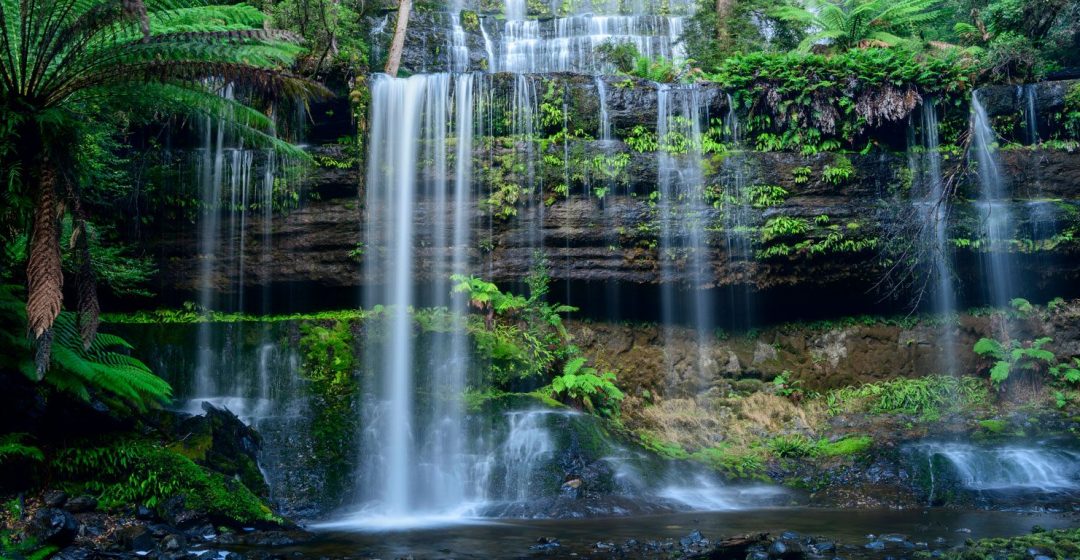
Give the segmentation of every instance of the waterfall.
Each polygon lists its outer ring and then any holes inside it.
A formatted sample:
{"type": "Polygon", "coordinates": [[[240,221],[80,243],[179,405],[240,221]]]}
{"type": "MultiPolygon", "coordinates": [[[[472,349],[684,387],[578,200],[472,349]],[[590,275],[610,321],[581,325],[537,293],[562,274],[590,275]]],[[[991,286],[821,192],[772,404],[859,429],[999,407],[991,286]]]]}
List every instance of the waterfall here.
{"type": "Polygon", "coordinates": [[[952,318],[956,311],[956,300],[952,268],[952,257],[948,237],[949,194],[946,190],[942,173],[942,157],[939,149],[937,111],[936,104],[932,98],[926,100],[922,108],[918,139],[916,140],[913,126],[909,126],[910,135],[908,156],[913,188],[912,196],[920,228],[914,242],[918,243],[920,256],[927,265],[928,280],[922,288],[931,294],[933,312],[947,319],[943,322],[940,345],[942,350],[940,367],[943,373],[957,373],[956,334],[952,318]]]}
{"type": "Polygon", "coordinates": [[[449,35],[449,50],[450,62],[449,67],[452,72],[464,72],[468,69],[470,53],[466,43],[466,34],[461,22],[461,12],[463,7],[461,0],[454,0],[451,4],[450,9],[451,29],[449,35]]]}
{"type": "Polygon", "coordinates": [[[1011,203],[1008,188],[1002,176],[996,152],[996,139],[987,114],[979,100],[978,91],[972,93],[972,131],[971,150],[974,154],[980,186],[980,196],[976,204],[980,214],[987,246],[983,254],[983,266],[987,297],[990,304],[996,307],[1006,307],[1015,293],[1010,248],[1013,231],[1011,203]]]}
{"type": "Polygon", "coordinates": [[[363,465],[360,475],[361,516],[393,518],[449,514],[471,497],[463,495],[470,462],[465,450],[463,397],[468,367],[467,342],[463,333],[435,333],[422,352],[416,349],[411,306],[426,302],[463,315],[465,302],[450,296],[449,275],[467,273],[472,197],[473,74],[430,74],[398,79],[379,74],[372,83],[370,162],[367,179],[367,223],[365,243],[371,254],[365,261],[368,277],[382,281],[365,292],[365,308],[386,305],[385,326],[380,355],[367,363],[375,377],[365,390],[363,465]],[[453,194],[449,194],[450,133],[456,138],[453,154],[453,194]],[[425,395],[429,405],[413,407],[419,393],[425,395]],[[429,273],[431,280],[421,286],[415,278],[429,273]],[[430,261],[430,270],[420,270],[420,258],[430,261]]]}
{"type": "Polygon", "coordinates": [[[610,70],[595,49],[606,43],[614,44],[631,43],[642,55],[650,58],[663,57],[672,60],[685,60],[685,52],[680,42],[685,26],[683,17],[648,15],[577,15],[546,20],[530,20],[511,17],[511,10],[516,2],[507,2],[507,16],[501,34],[497,59],[491,67],[498,71],[522,73],[576,72],[594,74],[610,70]]]}
{"type": "Polygon", "coordinates": [[[607,97],[606,84],[604,80],[601,76],[596,76],[595,81],[600,109],[600,115],[599,138],[605,144],[605,152],[609,151],[607,144],[611,139],[611,124],[607,104],[607,97]]]}
{"type": "Polygon", "coordinates": [[[748,181],[752,174],[739,134],[741,127],[734,99],[731,95],[727,95],[728,111],[724,118],[725,138],[730,151],[723,160],[722,166],[724,186],[724,197],[721,201],[725,226],[725,240],[728,263],[733,271],[742,270],[740,286],[732,289],[729,305],[730,324],[736,328],[749,328],[753,319],[754,307],[754,294],[748,267],[754,262],[753,241],[751,234],[753,230],[754,213],[748,181]]]}
{"type": "MultiPolygon", "coordinates": [[[[250,221],[255,209],[261,212],[262,229],[260,243],[262,248],[257,271],[264,279],[268,278],[273,218],[273,198],[276,168],[273,150],[258,150],[244,147],[242,141],[227,133],[227,124],[206,117],[202,125],[202,143],[197,163],[197,180],[201,213],[198,218],[199,261],[197,291],[197,303],[201,312],[220,311],[240,311],[246,309],[245,287],[249,270],[248,254],[250,221]],[[255,171],[261,163],[263,172],[260,176],[255,171]]],[[[223,358],[211,351],[213,326],[202,322],[198,329],[196,374],[194,392],[185,408],[194,413],[202,411],[200,401],[226,398],[232,383],[230,376],[221,371],[220,363],[223,358]]],[[[234,100],[232,84],[224,84],[219,93],[228,100],[234,100]]],[[[264,313],[268,304],[264,299],[264,313]]]]}
{"type": "MultiPolygon", "coordinates": [[[[696,362],[690,365],[696,375],[705,367],[705,350],[714,325],[711,298],[706,289],[712,281],[710,254],[705,232],[708,213],[704,198],[704,178],[702,173],[701,124],[707,120],[699,89],[694,85],[685,86],[658,83],[657,141],[660,147],[657,152],[660,236],[658,247],[662,273],[661,314],[666,339],[671,341],[676,323],[692,324],[697,334],[696,362]],[[679,277],[686,278],[685,290],[680,293],[679,277]],[[688,291],[690,298],[683,297],[688,291]]],[[[669,374],[675,371],[675,358],[669,349],[664,352],[669,374]]]]}
{"type": "Polygon", "coordinates": [[[1023,103],[1022,107],[1024,120],[1026,127],[1027,142],[1031,145],[1037,145],[1040,141],[1038,127],[1038,116],[1036,108],[1035,89],[1035,84],[1028,84],[1017,87],[1018,96],[1023,98],[1023,103]]]}
{"type": "Polygon", "coordinates": [[[1080,488],[1080,454],[1047,446],[1031,447],[1006,446],[1002,447],[980,447],[968,444],[952,443],[931,443],[918,445],[916,449],[926,454],[931,463],[931,474],[934,470],[933,461],[936,456],[945,459],[958,477],[958,481],[963,488],[976,491],[1034,490],[1044,492],[1054,492],[1080,488]]]}

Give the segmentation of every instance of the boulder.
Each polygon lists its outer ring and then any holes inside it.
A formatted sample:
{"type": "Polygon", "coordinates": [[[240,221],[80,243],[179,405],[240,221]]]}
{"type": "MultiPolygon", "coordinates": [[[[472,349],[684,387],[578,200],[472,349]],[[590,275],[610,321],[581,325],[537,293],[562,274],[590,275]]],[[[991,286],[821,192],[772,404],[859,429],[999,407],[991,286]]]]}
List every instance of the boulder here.
{"type": "Polygon", "coordinates": [[[39,542],[64,547],[72,543],[78,533],[79,523],[70,512],[56,508],[41,508],[34,513],[29,526],[29,535],[39,542]]]}

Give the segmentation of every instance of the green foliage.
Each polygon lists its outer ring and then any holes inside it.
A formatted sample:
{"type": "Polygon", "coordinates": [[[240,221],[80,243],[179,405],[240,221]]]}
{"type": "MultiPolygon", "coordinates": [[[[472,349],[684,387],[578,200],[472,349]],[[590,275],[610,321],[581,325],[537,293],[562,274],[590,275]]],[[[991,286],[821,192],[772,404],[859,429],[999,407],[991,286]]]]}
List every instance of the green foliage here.
{"type": "Polygon", "coordinates": [[[677,443],[664,441],[650,433],[642,431],[638,433],[641,445],[646,449],[662,457],[670,459],[686,459],[690,458],[690,454],[677,443]]]}
{"type": "Polygon", "coordinates": [[[0,464],[4,463],[17,458],[30,460],[39,462],[44,460],[44,456],[41,450],[34,446],[23,443],[23,440],[29,435],[24,433],[11,433],[0,436],[0,464]]]}
{"type": "Polygon", "coordinates": [[[814,452],[815,444],[810,440],[804,436],[799,434],[776,436],[767,442],[767,447],[773,455],[779,458],[798,458],[811,456],[814,452]]]}
{"type": "Polygon", "coordinates": [[[755,185],[750,188],[749,193],[750,202],[752,207],[760,209],[768,208],[778,206],[782,204],[789,194],[787,190],[781,187],[772,185],[755,185]]]}
{"type": "Polygon", "coordinates": [[[825,182],[837,185],[847,182],[853,178],[855,174],[854,167],[848,158],[839,155],[834,158],[833,163],[824,167],[822,173],[822,177],[825,182]]]}
{"type": "Polygon", "coordinates": [[[624,142],[633,150],[640,153],[657,151],[660,146],[655,133],[641,125],[636,125],[631,131],[630,135],[624,138],[624,142]]]}
{"type": "Polygon", "coordinates": [[[565,364],[562,375],[555,377],[552,381],[551,387],[555,394],[565,394],[571,398],[581,402],[590,410],[598,410],[602,413],[609,416],[616,415],[618,411],[618,403],[625,397],[615,384],[616,380],[615,374],[609,371],[599,372],[594,368],[585,365],[587,360],[583,355],[572,358],[565,364]]]}
{"type": "Polygon", "coordinates": [[[1029,341],[1023,342],[1013,339],[1003,342],[983,337],[972,347],[975,353],[990,360],[989,373],[990,379],[994,386],[1000,388],[1011,376],[1020,372],[1028,372],[1034,375],[1048,375],[1052,380],[1069,384],[1080,384],[1080,359],[1059,362],[1055,354],[1043,347],[1053,341],[1049,336],[1029,341]]]}
{"type": "Polygon", "coordinates": [[[947,552],[943,557],[949,560],[983,560],[989,558],[1023,558],[1032,550],[1037,550],[1044,555],[1053,558],[1074,558],[1080,555],[1080,529],[1069,529],[1046,531],[1033,529],[1032,534],[1006,538],[989,538],[976,541],[968,541],[965,547],[947,552]]]}
{"type": "MultiPolygon", "coordinates": [[[[867,130],[904,119],[918,104],[918,97],[934,96],[940,100],[940,106],[958,108],[948,117],[966,122],[966,109],[960,110],[969,89],[969,63],[955,54],[920,57],[899,49],[858,49],[830,56],[795,53],[754,53],[725,57],[709,76],[732,93],[737,108],[747,111],[743,120],[746,141],[762,151],[790,150],[809,155],[823,151],[858,150],[865,148],[867,130]]],[[[809,178],[809,172],[797,169],[796,182],[800,184],[809,178]]]]}
{"type": "Polygon", "coordinates": [[[281,523],[280,519],[241,483],[200,467],[187,458],[153,443],[134,441],[121,441],[105,446],[68,447],[58,452],[49,463],[49,469],[57,479],[62,480],[73,491],[93,493],[98,499],[100,509],[113,510],[138,504],[157,509],[167,500],[176,495],[184,495],[186,507],[205,512],[218,520],[244,524],[256,522],[281,523]]]}
{"type": "Polygon", "coordinates": [[[470,324],[469,329],[480,353],[491,360],[491,372],[495,383],[507,383],[516,378],[524,378],[549,374],[557,362],[576,350],[569,343],[569,336],[562,322],[561,314],[576,311],[573,307],[546,302],[550,279],[545,256],[537,251],[529,276],[525,279],[530,292],[528,297],[505,293],[492,283],[473,277],[454,276],[454,292],[467,294],[473,308],[479,310],[483,317],[481,327],[470,324]]]}
{"type": "Polygon", "coordinates": [[[761,231],[761,241],[764,243],[784,238],[797,236],[805,233],[809,230],[809,226],[804,219],[785,216],[778,216],[768,220],[761,231]]]}
{"type": "Polygon", "coordinates": [[[791,379],[792,372],[785,370],[773,379],[772,383],[776,394],[780,396],[797,399],[803,395],[803,391],[801,387],[801,381],[791,379]]]}
{"type": "Polygon", "coordinates": [[[903,43],[927,26],[940,22],[946,14],[939,8],[940,0],[804,0],[805,6],[793,5],[783,6],[773,11],[773,16],[812,30],[802,41],[799,46],[802,51],[809,51],[814,45],[824,42],[837,51],[842,51],[869,46],[895,46],[903,43]]]}
{"type": "Polygon", "coordinates": [[[872,436],[847,436],[834,442],[819,442],[818,451],[821,455],[834,457],[858,455],[867,451],[871,448],[873,441],[872,436]]]}
{"type": "Polygon", "coordinates": [[[947,411],[958,410],[968,410],[985,405],[990,399],[985,383],[975,377],[933,376],[905,379],[897,379],[831,391],[826,396],[829,411],[834,414],[844,411],[867,410],[871,412],[889,414],[916,414],[928,419],[934,418],[947,411]]]}
{"type": "Polygon", "coordinates": [[[354,408],[360,385],[355,374],[356,362],[354,347],[353,321],[349,319],[326,319],[317,321],[303,321],[299,327],[300,334],[299,345],[302,352],[302,376],[309,381],[306,388],[312,395],[313,402],[312,441],[313,460],[318,464],[327,466],[327,477],[324,483],[331,489],[345,492],[351,472],[350,467],[354,451],[348,444],[358,428],[359,421],[354,408]]]}
{"type": "MultiPolygon", "coordinates": [[[[43,379],[58,389],[71,393],[84,400],[90,400],[90,390],[97,390],[101,398],[118,408],[128,406],[141,411],[150,407],[170,402],[171,388],[165,381],[154,375],[144,363],[126,353],[133,348],[123,338],[100,332],[88,346],[83,344],[75,314],[64,311],[55,321],[50,365],[43,379]]],[[[0,356],[0,365],[18,369],[35,381],[40,379],[29,341],[23,334],[26,330],[25,308],[17,296],[18,288],[0,285],[0,339],[9,350],[0,356]]]]}
{"type": "Polygon", "coordinates": [[[693,453],[690,458],[709,466],[730,478],[748,480],[769,480],[765,468],[765,464],[760,450],[736,450],[727,445],[720,445],[715,447],[704,448],[693,453]]]}

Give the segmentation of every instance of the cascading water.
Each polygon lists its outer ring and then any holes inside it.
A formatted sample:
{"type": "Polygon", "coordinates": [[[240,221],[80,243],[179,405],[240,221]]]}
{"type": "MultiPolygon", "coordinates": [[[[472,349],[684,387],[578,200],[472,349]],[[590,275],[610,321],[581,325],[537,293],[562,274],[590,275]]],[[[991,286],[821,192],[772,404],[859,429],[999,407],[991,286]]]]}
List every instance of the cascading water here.
{"type": "Polygon", "coordinates": [[[469,365],[466,342],[462,333],[436,333],[422,353],[416,350],[411,306],[422,301],[462,316],[465,302],[450,296],[449,275],[467,273],[472,195],[472,137],[474,125],[473,74],[432,74],[400,79],[377,75],[372,84],[370,161],[388,163],[369,165],[367,184],[368,223],[365,243],[373,252],[365,262],[368,278],[383,278],[382,284],[366,291],[365,308],[386,304],[384,332],[377,333],[382,351],[367,364],[374,376],[365,396],[363,458],[360,479],[362,517],[404,518],[419,515],[448,515],[474,496],[463,495],[470,464],[465,449],[463,407],[461,401],[469,365]],[[430,282],[419,288],[414,280],[419,271],[416,261],[419,253],[430,259],[430,282]],[[448,194],[450,134],[454,135],[452,199],[448,194]],[[425,408],[414,407],[419,392],[428,395],[425,408]],[[420,252],[420,239],[427,248],[420,252]]]}
{"type": "Polygon", "coordinates": [[[511,19],[509,15],[502,30],[493,67],[498,71],[521,73],[574,72],[594,74],[606,71],[608,67],[602,55],[598,54],[597,47],[607,43],[615,44],[624,43],[632,44],[641,54],[650,58],[664,57],[669,60],[684,59],[685,55],[679,41],[684,29],[684,23],[681,17],[646,15],[598,15],[588,14],[544,20],[511,19]]]}
{"type": "Polygon", "coordinates": [[[997,491],[1026,490],[1039,491],[1047,493],[1080,489],[1080,453],[1045,445],[1028,447],[1011,446],[1005,447],[981,447],[969,444],[953,443],[929,443],[916,446],[916,450],[924,454],[930,463],[931,472],[935,470],[935,458],[943,458],[956,475],[958,481],[963,488],[974,491],[997,491]]]}
{"type": "Polygon", "coordinates": [[[987,297],[990,304],[999,307],[1006,307],[1015,294],[1012,260],[1010,254],[1010,242],[1013,237],[1013,224],[1011,203],[1008,188],[1002,176],[996,153],[996,138],[986,111],[979,100],[978,91],[972,93],[971,150],[974,154],[980,186],[980,197],[976,203],[982,222],[986,247],[983,256],[983,266],[987,297]]]}
{"type": "MultiPolygon", "coordinates": [[[[741,142],[740,132],[741,126],[734,97],[727,95],[728,111],[724,118],[725,140],[729,147],[729,152],[723,160],[722,171],[724,198],[720,203],[723,210],[726,249],[729,265],[733,271],[744,270],[754,261],[753,242],[751,234],[754,215],[749,182],[752,172],[741,142]]],[[[728,304],[729,324],[736,328],[748,329],[754,316],[754,298],[752,282],[743,271],[743,278],[738,287],[731,290],[731,298],[728,304]]]]}
{"type": "MultiPolygon", "coordinates": [[[[666,338],[671,341],[676,324],[690,324],[695,328],[698,340],[695,360],[689,367],[697,373],[704,367],[706,344],[714,326],[711,299],[706,289],[712,277],[705,228],[707,217],[702,170],[702,142],[701,123],[708,120],[697,86],[658,85],[657,139],[659,146],[657,153],[660,225],[659,249],[662,272],[661,314],[666,338]],[[680,278],[685,279],[686,290],[679,290],[680,278]]],[[[665,361],[669,372],[676,371],[676,355],[665,349],[665,361]]]]}
{"type": "Polygon", "coordinates": [[[956,299],[952,267],[952,259],[948,236],[949,193],[946,188],[942,173],[942,157],[939,149],[937,111],[934,99],[927,99],[922,107],[917,140],[914,126],[909,126],[910,135],[908,156],[913,186],[912,197],[919,224],[916,242],[921,259],[926,263],[927,280],[921,289],[930,294],[933,312],[947,319],[943,322],[940,345],[942,349],[940,367],[942,373],[957,373],[957,367],[955,326],[950,319],[956,312],[956,299]]]}

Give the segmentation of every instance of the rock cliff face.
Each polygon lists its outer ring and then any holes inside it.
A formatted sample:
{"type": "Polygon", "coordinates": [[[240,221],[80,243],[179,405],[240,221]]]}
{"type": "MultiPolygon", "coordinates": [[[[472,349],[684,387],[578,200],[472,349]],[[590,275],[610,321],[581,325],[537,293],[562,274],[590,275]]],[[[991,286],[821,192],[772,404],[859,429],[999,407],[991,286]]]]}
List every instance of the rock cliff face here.
{"type": "MultiPolygon", "coordinates": [[[[976,372],[987,363],[972,351],[975,342],[984,337],[996,337],[994,320],[990,315],[962,314],[950,322],[898,318],[891,320],[869,318],[812,324],[788,324],[734,336],[721,332],[705,343],[699,364],[698,335],[690,328],[676,328],[666,332],[660,325],[575,322],[569,326],[576,344],[601,364],[619,373],[619,383],[629,394],[640,395],[647,392],[669,398],[683,398],[717,390],[722,394],[738,391],[756,390],[783,372],[809,390],[825,390],[908,377],[916,377],[941,370],[947,352],[952,352],[959,371],[976,372]],[[941,342],[951,339],[953,343],[950,349],[941,342]],[[942,336],[946,329],[955,334],[951,337],[942,336]]],[[[1011,335],[1021,341],[1050,336],[1053,340],[1047,347],[1060,357],[1080,355],[1080,300],[1041,313],[1033,314],[1014,324],[1011,335]]]]}
{"type": "MultiPolygon", "coordinates": [[[[470,255],[473,268],[500,283],[514,284],[526,276],[538,249],[546,253],[553,280],[578,286],[573,292],[596,294],[571,302],[596,316],[656,320],[652,304],[667,268],[681,288],[691,287],[687,268],[697,255],[707,268],[697,284],[717,291],[717,302],[752,293],[761,320],[803,318],[826,300],[843,313],[863,312],[890,301],[900,310],[918,297],[921,275],[912,247],[925,225],[919,222],[918,202],[912,195],[913,155],[885,149],[860,154],[761,152],[730,148],[706,154],[701,163],[707,204],[692,215],[658,213],[656,199],[663,148],[642,147],[641,140],[656,136],[659,87],[651,82],[617,77],[603,78],[606,95],[601,108],[596,77],[571,74],[525,75],[485,74],[477,79],[493,99],[476,117],[486,132],[474,142],[474,198],[470,255]],[[513,110],[505,100],[521,86],[563,116],[563,125],[541,127],[524,137],[509,128],[513,110]],[[691,248],[664,254],[658,232],[680,230],[676,222],[691,219],[704,223],[704,244],[696,256],[691,248]],[[802,222],[804,231],[778,238],[765,230],[787,218],[802,222]],[[598,140],[602,112],[607,114],[614,140],[598,140]],[[529,160],[521,157],[527,143],[537,147],[529,160]],[[851,170],[839,178],[829,173],[842,166],[851,170]],[[561,133],[569,142],[550,142],[561,133]]],[[[267,229],[258,215],[247,218],[246,230],[223,231],[222,245],[242,249],[217,252],[212,287],[219,293],[315,286],[308,306],[354,306],[360,286],[379,284],[380,278],[363,277],[364,243],[363,158],[348,160],[337,144],[312,146],[320,163],[305,176],[306,197],[299,208],[275,217],[267,229]]],[[[1080,234],[1080,153],[1066,144],[1045,144],[1000,149],[1000,166],[1012,195],[1010,207],[1017,230],[1011,245],[1016,268],[1034,299],[1073,294],[1080,274],[1076,237],[1080,234]]],[[[961,305],[983,303],[979,247],[985,218],[972,201],[978,197],[978,181],[961,154],[948,154],[943,164],[945,176],[957,175],[956,194],[950,201],[948,234],[961,305]]],[[[1037,115],[1056,115],[1072,82],[1053,82],[1022,88],[985,88],[978,94],[994,121],[1020,122],[1033,106],[1037,115]]],[[[161,290],[179,300],[189,299],[201,280],[198,231],[181,231],[161,247],[161,290]]],[[[708,122],[718,122],[729,113],[728,98],[716,84],[701,84],[696,95],[708,122]]],[[[431,250],[421,249],[415,272],[419,283],[432,279],[431,250]]],[[[421,197],[413,213],[418,226],[433,223],[434,203],[421,197]]],[[[416,29],[446,29],[438,14],[422,14],[416,29]]],[[[335,117],[320,119],[320,127],[340,128],[347,111],[335,110],[335,117]]],[[[421,248],[428,231],[418,227],[421,248]]],[[[434,61],[429,52],[415,58],[434,61]]]]}

